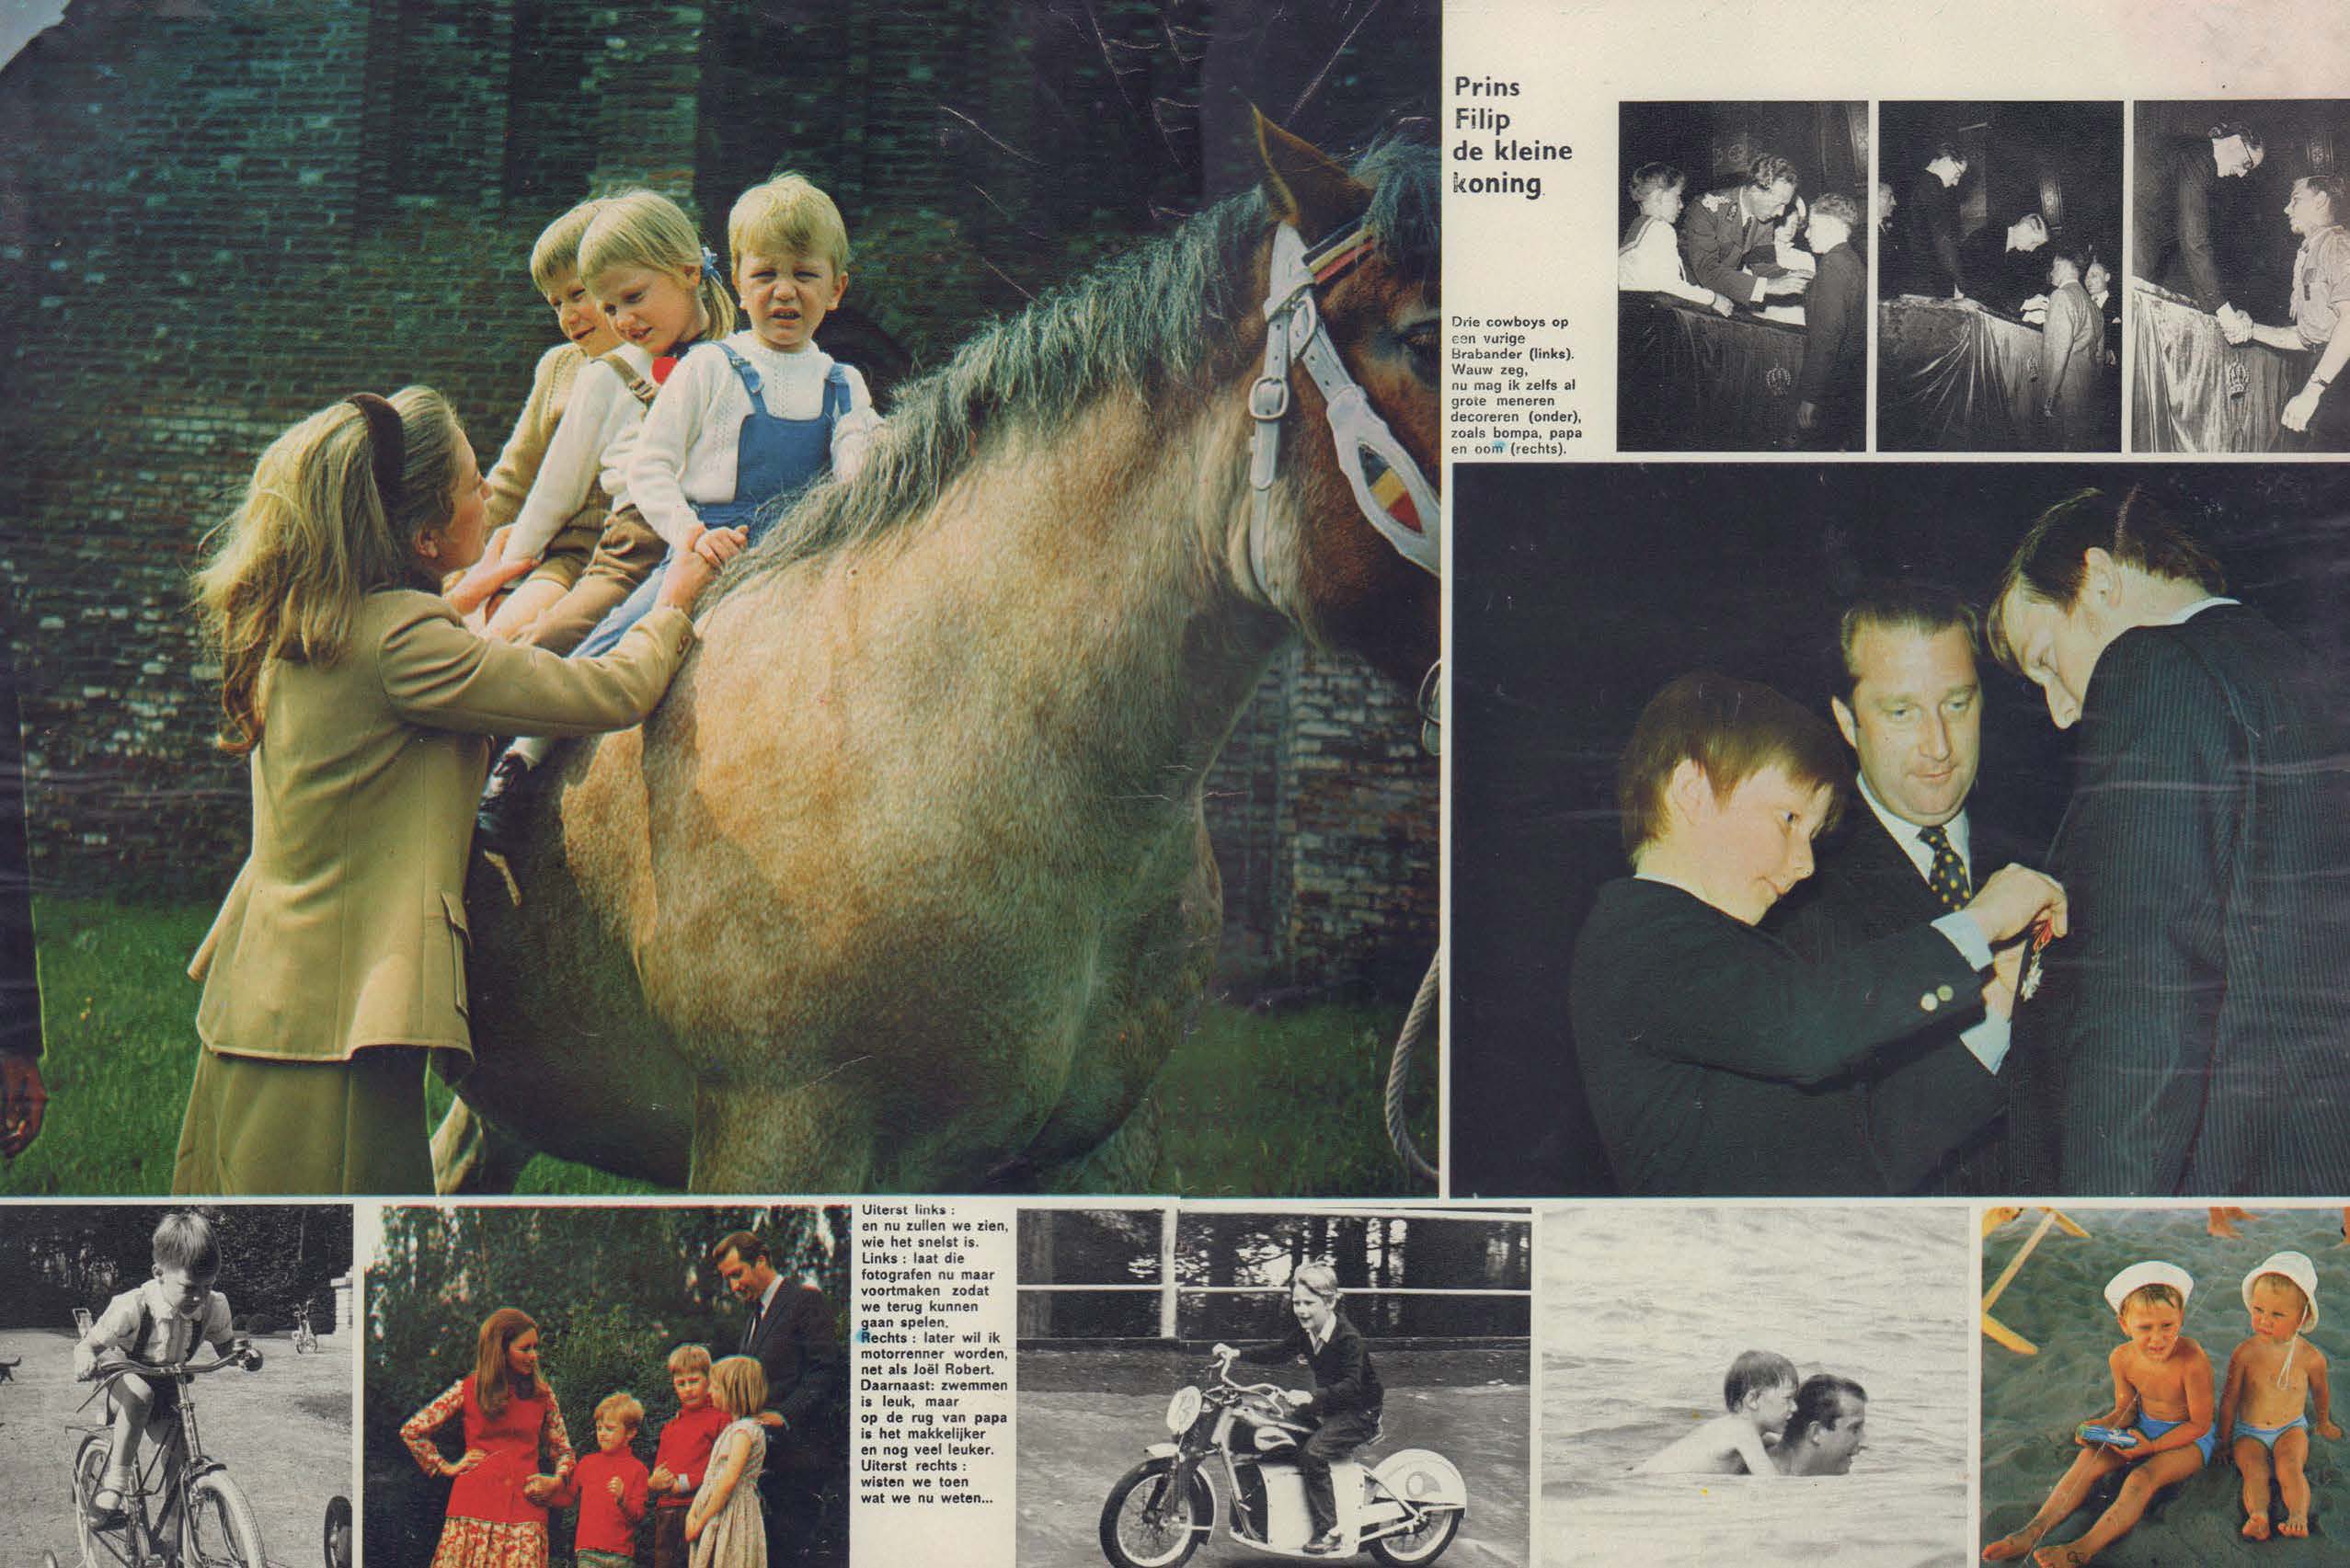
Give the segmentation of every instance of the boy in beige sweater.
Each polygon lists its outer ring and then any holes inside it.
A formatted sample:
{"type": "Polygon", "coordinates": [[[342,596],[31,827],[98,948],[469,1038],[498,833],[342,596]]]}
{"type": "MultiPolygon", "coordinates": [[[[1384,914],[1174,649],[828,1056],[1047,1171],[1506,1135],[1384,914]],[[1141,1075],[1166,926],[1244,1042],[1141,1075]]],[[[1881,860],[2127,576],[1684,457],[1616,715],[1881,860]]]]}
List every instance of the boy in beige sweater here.
{"type": "MultiPolygon", "coordinates": [[[[604,452],[635,412],[622,407],[627,374],[582,377],[587,366],[624,349],[625,344],[579,275],[578,252],[581,237],[605,200],[594,198],[576,205],[545,227],[529,259],[533,283],[556,313],[565,341],[545,351],[535,367],[531,392],[488,480],[488,524],[499,532],[491,545],[503,559],[535,559],[539,564],[496,612],[487,628],[493,636],[515,639],[577,582],[597,545],[611,502],[599,480],[604,452]]],[[[628,369],[640,377],[648,367],[630,359],[628,369]]]]}

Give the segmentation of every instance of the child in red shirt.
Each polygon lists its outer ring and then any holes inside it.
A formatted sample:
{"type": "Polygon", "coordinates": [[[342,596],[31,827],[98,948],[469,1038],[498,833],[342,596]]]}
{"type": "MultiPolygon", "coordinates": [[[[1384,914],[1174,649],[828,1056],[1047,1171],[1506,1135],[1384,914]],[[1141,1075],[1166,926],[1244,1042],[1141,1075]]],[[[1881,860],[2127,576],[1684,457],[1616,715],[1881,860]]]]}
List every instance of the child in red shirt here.
{"type": "Polygon", "coordinates": [[[691,1554],[683,1533],[687,1512],[704,1479],[716,1436],[731,1419],[711,1401],[709,1377],[713,1358],[705,1345],[691,1344],[677,1346],[667,1362],[681,1410],[661,1430],[649,1485],[655,1499],[654,1568],[687,1568],[691,1554]]]}
{"type": "Polygon", "coordinates": [[[595,1409],[597,1452],[581,1458],[567,1483],[550,1500],[551,1505],[579,1507],[575,1541],[577,1568],[635,1568],[636,1530],[647,1511],[648,1475],[645,1466],[629,1449],[645,1416],[642,1405],[633,1395],[621,1391],[606,1397],[595,1409]]]}

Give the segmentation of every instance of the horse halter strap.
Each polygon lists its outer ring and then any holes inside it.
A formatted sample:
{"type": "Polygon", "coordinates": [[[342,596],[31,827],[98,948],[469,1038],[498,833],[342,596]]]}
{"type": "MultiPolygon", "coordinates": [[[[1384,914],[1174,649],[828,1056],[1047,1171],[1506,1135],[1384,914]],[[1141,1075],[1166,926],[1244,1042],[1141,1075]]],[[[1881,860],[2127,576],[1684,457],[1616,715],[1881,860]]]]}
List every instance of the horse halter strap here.
{"type": "Polygon", "coordinates": [[[1371,243],[1359,226],[1308,250],[1294,225],[1282,223],[1274,231],[1267,297],[1262,309],[1267,324],[1264,372],[1249,389],[1249,412],[1254,422],[1250,455],[1250,566],[1260,593],[1274,603],[1268,567],[1270,495],[1278,460],[1280,424],[1290,406],[1289,372],[1293,362],[1302,363],[1323,395],[1339,463],[1364,518],[1408,561],[1433,576],[1439,572],[1439,499],[1423,474],[1347,372],[1319,316],[1313,290],[1361,258],[1371,243]]]}

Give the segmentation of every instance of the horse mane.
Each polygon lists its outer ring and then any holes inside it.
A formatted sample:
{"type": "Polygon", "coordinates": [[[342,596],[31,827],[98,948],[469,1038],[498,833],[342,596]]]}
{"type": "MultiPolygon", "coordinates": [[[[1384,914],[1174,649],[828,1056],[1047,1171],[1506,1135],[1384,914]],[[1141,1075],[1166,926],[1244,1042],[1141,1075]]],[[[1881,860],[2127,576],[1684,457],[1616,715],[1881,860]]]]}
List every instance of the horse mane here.
{"type": "MultiPolygon", "coordinates": [[[[1253,189],[1215,203],[1172,231],[1049,292],[1021,313],[983,326],[945,365],[902,386],[862,473],[847,484],[821,480],[774,498],[762,510],[778,520],[705,602],[806,560],[890,534],[924,513],[975,459],[992,434],[1010,428],[1051,434],[1106,393],[1133,388],[1153,402],[1196,398],[1239,370],[1244,354],[1240,325],[1261,311],[1262,299],[1240,296],[1269,220],[1261,192],[1253,189]]],[[[1408,285],[1423,285],[1439,274],[1439,192],[1434,147],[1392,138],[1377,143],[1356,163],[1351,173],[1374,192],[1364,218],[1388,264],[1408,285]]]]}

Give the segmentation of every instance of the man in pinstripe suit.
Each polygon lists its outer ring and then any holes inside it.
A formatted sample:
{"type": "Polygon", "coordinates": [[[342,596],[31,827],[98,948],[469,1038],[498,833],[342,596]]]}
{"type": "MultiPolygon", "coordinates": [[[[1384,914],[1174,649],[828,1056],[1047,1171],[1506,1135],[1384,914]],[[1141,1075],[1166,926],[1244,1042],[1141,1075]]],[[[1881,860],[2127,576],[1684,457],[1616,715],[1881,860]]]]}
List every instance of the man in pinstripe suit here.
{"type": "Polygon", "coordinates": [[[2212,557],[2144,488],[2086,490],[2056,504],[2035,523],[2011,560],[1989,624],[1993,655],[2041,687],[2057,727],[2081,728],[2075,788],[2049,855],[2071,898],[2071,935],[2046,949],[2044,982],[2015,1013],[2011,1121],[2018,1190],[2122,1195],[2344,1194],[2350,1185],[2350,742],[2308,654],[2258,612],[2220,594],[2224,578],[2212,557]]]}

